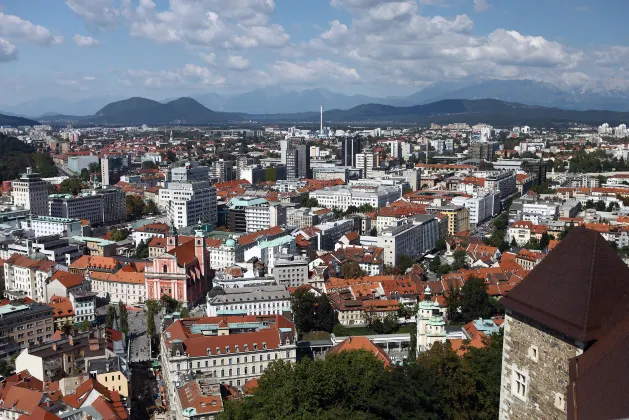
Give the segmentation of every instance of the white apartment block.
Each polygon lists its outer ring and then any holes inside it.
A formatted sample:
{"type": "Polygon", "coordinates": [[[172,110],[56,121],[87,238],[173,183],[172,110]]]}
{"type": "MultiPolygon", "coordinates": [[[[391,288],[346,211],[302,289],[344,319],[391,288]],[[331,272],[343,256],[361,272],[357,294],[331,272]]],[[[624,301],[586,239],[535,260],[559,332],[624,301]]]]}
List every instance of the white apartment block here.
{"type": "Polygon", "coordinates": [[[522,208],[522,220],[530,221],[534,224],[542,224],[549,221],[556,220],[559,214],[560,203],[546,202],[540,202],[536,203],[523,203],[522,208]]]}
{"type": "Polygon", "coordinates": [[[378,156],[375,152],[368,150],[364,150],[363,152],[356,154],[356,168],[363,170],[363,178],[371,178],[373,175],[373,169],[378,166],[378,156]]]}
{"type": "Polygon", "coordinates": [[[176,228],[181,228],[200,223],[216,225],[217,221],[217,204],[216,187],[210,185],[209,181],[199,181],[195,182],[168,183],[167,188],[160,189],[159,193],[160,201],[166,203],[167,212],[169,220],[172,220],[176,228]]]}
{"type": "Polygon", "coordinates": [[[274,262],[273,275],[279,285],[287,287],[298,287],[304,284],[308,283],[309,273],[308,264],[308,260],[302,256],[290,255],[280,255],[274,262]]]}
{"type": "Polygon", "coordinates": [[[162,372],[169,398],[172,402],[175,393],[186,375],[195,372],[215,378],[222,383],[241,388],[248,380],[260,378],[270,363],[280,360],[293,363],[296,361],[296,336],[293,324],[282,316],[276,314],[274,322],[253,321],[248,317],[232,316],[209,319],[203,319],[203,324],[196,324],[194,320],[175,320],[162,334],[160,353],[162,372]],[[243,329],[243,321],[247,322],[243,329]]]}
{"type": "Polygon", "coordinates": [[[317,199],[320,206],[330,208],[337,208],[344,211],[350,206],[354,206],[359,207],[364,204],[369,205],[375,208],[380,208],[398,200],[401,196],[401,188],[397,186],[356,186],[338,185],[340,186],[327,187],[310,193],[310,197],[317,199]]]}
{"type": "Polygon", "coordinates": [[[17,299],[23,297],[27,297],[44,304],[48,303],[47,284],[52,275],[55,263],[47,260],[35,260],[21,255],[15,254],[8,259],[4,263],[5,293],[10,299],[17,299]]]}
{"type": "Polygon", "coordinates": [[[497,193],[493,192],[478,191],[473,193],[473,197],[455,197],[452,201],[453,204],[459,206],[463,206],[469,209],[470,218],[469,221],[471,226],[476,226],[490,219],[500,211],[500,197],[497,193]]]}
{"type": "Polygon", "coordinates": [[[233,180],[233,171],[234,173],[233,161],[221,159],[217,161],[213,162],[211,174],[213,178],[217,179],[219,183],[220,182],[230,181],[233,180]]]}
{"type": "Polygon", "coordinates": [[[395,266],[398,262],[399,258],[404,255],[408,256],[411,260],[415,260],[435,248],[436,244],[439,239],[439,221],[434,215],[417,215],[408,219],[404,224],[383,229],[379,234],[377,241],[377,246],[384,249],[384,265],[395,266]]]}
{"type": "Polygon", "coordinates": [[[276,314],[280,315],[291,310],[291,297],[286,287],[282,286],[263,286],[261,287],[252,287],[234,288],[212,292],[208,295],[206,307],[206,312],[207,316],[212,317],[230,315],[271,315],[276,314]]]}
{"type": "Polygon", "coordinates": [[[245,219],[247,232],[251,233],[268,229],[275,226],[286,226],[286,208],[278,204],[271,204],[267,202],[266,203],[258,206],[249,206],[245,208],[245,219]]]}
{"type": "Polygon", "coordinates": [[[244,249],[232,238],[224,240],[220,240],[220,244],[218,244],[218,239],[216,244],[212,243],[215,240],[205,241],[209,242],[207,248],[210,260],[210,265],[212,269],[221,269],[226,267],[230,267],[236,264],[237,261],[241,261],[244,257],[244,249]]]}
{"type": "Polygon", "coordinates": [[[335,249],[337,241],[344,235],[354,230],[354,221],[350,219],[337,220],[337,221],[321,223],[321,224],[314,226],[318,229],[317,234],[318,249],[332,251],[335,249]]]}
{"type": "Polygon", "coordinates": [[[70,292],[70,300],[74,309],[74,323],[85,322],[92,322],[95,320],[96,312],[96,292],[89,292],[77,291],[75,292],[70,292]]]}
{"type": "Polygon", "coordinates": [[[12,185],[13,189],[12,193],[13,201],[16,206],[21,206],[30,211],[32,215],[49,215],[48,201],[49,187],[50,184],[40,178],[38,174],[32,172],[30,166],[19,180],[13,181],[12,185]]]}
{"type": "Polygon", "coordinates": [[[32,216],[30,219],[22,223],[23,228],[29,230],[33,230],[36,237],[42,236],[57,235],[69,237],[80,236],[82,231],[81,221],[76,219],[62,218],[46,216],[32,216]]]}

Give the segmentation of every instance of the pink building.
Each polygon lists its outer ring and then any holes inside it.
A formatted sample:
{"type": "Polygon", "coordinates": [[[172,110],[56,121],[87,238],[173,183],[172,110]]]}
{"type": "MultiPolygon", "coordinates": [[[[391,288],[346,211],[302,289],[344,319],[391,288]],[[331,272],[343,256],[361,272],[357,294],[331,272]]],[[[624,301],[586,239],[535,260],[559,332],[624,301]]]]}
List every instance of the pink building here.
{"type": "Polygon", "coordinates": [[[180,245],[177,234],[167,236],[166,253],[155,257],[151,265],[147,265],[145,272],[147,299],[152,300],[159,300],[162,296],[167,295],[178,301],[182,302],[189,306],[197,302],[204,297],[210,288],[209,274],[210,270],[210,257],[206,246],[204,233],[196,230],[194,240],[186,242],[180,245]]]}

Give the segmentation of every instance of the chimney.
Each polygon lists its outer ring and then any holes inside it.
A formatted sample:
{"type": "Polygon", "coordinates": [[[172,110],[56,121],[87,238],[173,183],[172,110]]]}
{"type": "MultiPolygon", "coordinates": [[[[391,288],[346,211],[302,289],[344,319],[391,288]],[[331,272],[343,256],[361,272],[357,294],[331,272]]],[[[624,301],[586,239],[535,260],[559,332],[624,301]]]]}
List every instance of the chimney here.
{"type": "Polygon", "coordinates": [[[57,343],[56,341],[52,343],[52,347],[53,351],[57,351],[57,343]]]}
{"type": "Polygon", "coordinates": [[[73,335],[70,335],[69,338],[69,344],[70,346],[74,346],[74,339],[73,335]]]}

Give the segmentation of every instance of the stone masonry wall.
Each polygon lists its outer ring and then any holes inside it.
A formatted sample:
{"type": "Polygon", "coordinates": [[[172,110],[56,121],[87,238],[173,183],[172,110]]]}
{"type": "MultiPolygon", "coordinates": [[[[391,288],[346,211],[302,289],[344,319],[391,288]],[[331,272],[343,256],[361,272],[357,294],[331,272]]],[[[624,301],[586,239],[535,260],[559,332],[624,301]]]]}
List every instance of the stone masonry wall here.
{"type": "Polygon", "coordinates": [[[578,345],[562,335],[518,314],[508,311],[505,320],[505,331],[502,367],[500,406],[500,420],[513,419],[566,419],[566,389],[569,377],[569,360],[582,352],[578,345]],[[524,397],[517,395],[517,387],[514,377],[514,370],[526,376],[526,391],[524,397]]]}

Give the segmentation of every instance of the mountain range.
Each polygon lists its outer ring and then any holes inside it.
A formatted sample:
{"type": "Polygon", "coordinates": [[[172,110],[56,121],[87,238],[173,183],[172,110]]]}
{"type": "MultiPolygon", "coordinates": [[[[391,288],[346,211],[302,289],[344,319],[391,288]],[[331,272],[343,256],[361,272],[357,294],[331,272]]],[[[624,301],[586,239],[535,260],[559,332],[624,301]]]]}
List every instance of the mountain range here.
{"type": "MultiPolygon", "coordinates": [[[[492,99],[529,105],[555,107],[566,109],[583,110],[595,109],[602,110],[629,111],[629,81],[610,79],[593,79],[578,87],[527,80],[504,80],[493,79],[475,82],[436,83],[408,96],[375,97],[363,95],[348,95],[332,92],[324,88],[291,91],[280,88],[263,88],[240,94],[202,93],[190,96],[207,108],[217,111],[253,114],[264,114],[317,112],[321,103],[325,110],[338,109],[348,109],[361,105],[373,103],[402,107],[427,104],[445,99],[492,99]]],[[[117,96],[101,96],[74,101],[51,97],[36,99],[15,105],[0,105],[0,113],[15,116],[23,116],[35,119],[52,115],[92,115],[108,104],[125,98],[117,96]]],[[[157,101],[164,104],[172,102],[173,98],[157,101]]]]}
{"type": "MultiPolygon", "coordinates": [[[[491,99],[447,99],[421,105],[405,106],[396,106],[381,104],[363,104],[344,110],[336,109],[323,112],[324,123],[339,125],[371,125],[418,124],[462,122],[472,124],[482,122],[501,127],[524,124],[544,126],[578,123],[596,125],[606,122],[612,124],[629,121],[629,112],[603,111],[583,111],[527,105],[491,99]]],[[[39,118],[38,121],[60,124],[71,123],[79,125],[203,125],[220,124],[224,125],[245,123],[250,125],[274,123],[318,125],[320,116],[319,112],[260,114],[230,113],[211,110],[192,98],[180,98],[164,103],[144,98],[135,97],[129,99],[113,102],[98,110],[94,115],[84,116],[50,115],[39,118]]]]}

